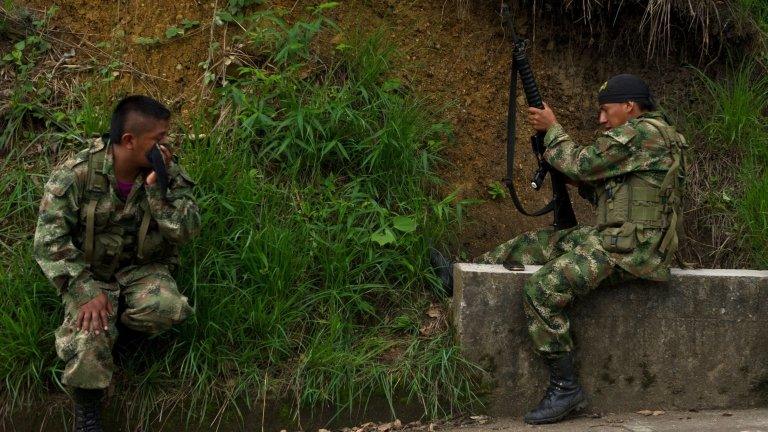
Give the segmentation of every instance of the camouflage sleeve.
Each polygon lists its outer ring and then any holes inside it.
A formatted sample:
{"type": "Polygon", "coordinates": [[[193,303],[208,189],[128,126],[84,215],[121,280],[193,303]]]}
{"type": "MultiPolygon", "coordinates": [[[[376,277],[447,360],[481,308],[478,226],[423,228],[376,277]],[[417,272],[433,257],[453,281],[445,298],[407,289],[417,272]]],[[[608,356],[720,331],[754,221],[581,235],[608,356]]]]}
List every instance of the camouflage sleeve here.
{"type": "Polygon", "coordinates": [[[68,291],[80,305],[86,303],[98,295],[107,285],[93,279],[86,265],[83,252],[75,246],[72,240],[72,233],[76,228],[78,223],[79,195],[78,191],[80,187],[77,183],[75,173],[69,169],[62,168],[54,171],[45,186],[40,208],[34,239],[34,256],[44,274],[60,292],[68,291]]]}
{"type": "Polygon", "coordinates": [[[635,129],[627,125],[615,128],[600,135],[592,145],[582,146],[573,141],[558,123],[549,128],[545,137],[546,150],[543,156],[549,164],[562,173],[573,179],[590,182],[616,176],[632,171],[625,162],[633,156],[633,151],[628,144],[637,133],[635,129]]]}
{"type": "Polygon", "coordinates": [[[173,243],[179,244],[183,243],[199,233],[201,223],[199,211],[193,193],[194,183],[182,168],[177,164],[172,162],[168,167],[169,177],[169,187],[165,198],[163,197],[158,184],[144,186],[147,192],[151,215],[157,223],[161,234],[165,238],[173,243]]]}

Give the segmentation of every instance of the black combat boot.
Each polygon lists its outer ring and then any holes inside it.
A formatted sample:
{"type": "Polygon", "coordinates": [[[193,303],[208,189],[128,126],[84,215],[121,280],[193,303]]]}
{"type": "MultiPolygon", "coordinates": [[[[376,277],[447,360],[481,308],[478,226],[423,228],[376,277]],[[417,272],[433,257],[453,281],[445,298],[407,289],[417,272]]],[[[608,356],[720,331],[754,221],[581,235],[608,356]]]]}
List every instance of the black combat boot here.
{"type": "Polygon", "coordinates": [[[449,297],[453,295],[453,263],[437,249],[430,247],[429,251],[430,257],[430,262],[436,275],[440,278],[444,292],[449,297]]]}
{"type": "Polygon", "coordinates": [[[586,396],[582,388],[577,382],[574,369],[572,353],[569,353],[559,358],[546,360],[550,371],[550,382],[544,397],[536,408],[525,415],[524,421],[529,424],[542,424],[558,422],[574,411],[585,408],[587,404],[586,396]]]}
{"type": "Polygon", "coordinates": [[[75,415],[75,432],[102,432],[100,417],[100,407],[103,390],[99,389],[87,389],[75,388],[73,392],[75,415]]]}

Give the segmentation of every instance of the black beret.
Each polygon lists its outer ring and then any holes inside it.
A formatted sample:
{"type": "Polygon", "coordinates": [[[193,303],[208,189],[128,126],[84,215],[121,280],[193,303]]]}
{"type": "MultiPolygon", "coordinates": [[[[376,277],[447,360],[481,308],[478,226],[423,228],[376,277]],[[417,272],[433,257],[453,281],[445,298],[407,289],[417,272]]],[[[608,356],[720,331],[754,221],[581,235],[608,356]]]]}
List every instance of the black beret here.
{"type": "Polygon", "coordinates": [[[601,86],[598,95],[598,101],[600,104],[609,103],[617,103],[631,101],[646,101],[650,102],[654,99],[649,87],[643,80],[636,76],[631,74],[620,74],[611,78],[601,86]]]}

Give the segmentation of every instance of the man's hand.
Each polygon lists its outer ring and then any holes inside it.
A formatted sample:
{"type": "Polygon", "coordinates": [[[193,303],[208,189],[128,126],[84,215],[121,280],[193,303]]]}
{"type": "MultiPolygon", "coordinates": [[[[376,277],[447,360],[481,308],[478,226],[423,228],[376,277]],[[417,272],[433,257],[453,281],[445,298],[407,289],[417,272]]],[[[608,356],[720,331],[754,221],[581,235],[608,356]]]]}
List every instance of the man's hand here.
{"type": "Polygon", "coordinates": [[[87,332],[93,330],[98,335],[101,329],[107,332],[109,323],[108,317],[113,313],[112,305],[105,292],[101,292],[99,295],[82,306],[77,316],[76,325],[78,330],[87,332]]]}
{"type": "MultiPolygon", "coordinates": [[[[163,155],[164,161],[167,167],[170,162],[172,155],[170,151],[163,145],[158,145],[163,155]]],[[[157,173],[153,170],[147,177],[145,181],[147,185],[154,185],[157,181],[157,173]]]]}
{"type": "Polygon", "coordinates": [[[543,132],[553,125],[557,122],[556,116],[546,103],[544,105],[544,109],[539,109],[532,107],[528,107],[528,120],[531,125],[536,131],[543,132]]]}

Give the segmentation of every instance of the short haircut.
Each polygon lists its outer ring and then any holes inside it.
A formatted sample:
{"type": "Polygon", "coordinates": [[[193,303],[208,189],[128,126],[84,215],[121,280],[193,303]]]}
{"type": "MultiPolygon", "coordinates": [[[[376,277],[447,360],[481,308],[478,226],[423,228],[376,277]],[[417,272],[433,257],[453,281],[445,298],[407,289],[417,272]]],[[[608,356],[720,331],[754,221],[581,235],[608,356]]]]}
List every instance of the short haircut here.
{"type": "Polygon", "coordinates": [[[118,102],[112,114],[110,128],[109,138],[111,143],[116,144],[120,144],[122,135],[125,133],[126,122],[131,114],[137,114],[150,119],[159,120],[169,120],[171,116],[171,112],[160,102],[152,98],[141,95],[132,95],[124,98],[118,102]]]}

